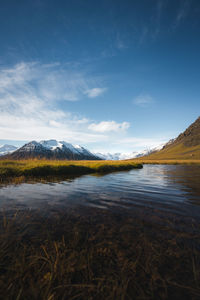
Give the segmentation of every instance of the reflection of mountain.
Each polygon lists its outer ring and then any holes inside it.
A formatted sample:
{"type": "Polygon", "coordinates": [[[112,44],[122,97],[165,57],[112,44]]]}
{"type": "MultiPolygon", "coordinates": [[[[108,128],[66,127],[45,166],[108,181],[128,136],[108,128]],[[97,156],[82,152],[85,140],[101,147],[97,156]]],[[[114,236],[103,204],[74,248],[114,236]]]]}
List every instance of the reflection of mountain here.
{"type": "Polygon", "coordinates": [[[151,154],[144,158],[155,159],[200,159],[200,116],[195,122],[191,124],[188,128],[175,139],[169,141],[161,150],[156,153],[151,154]]]}
{"type": "Polygon", "coordinates": [[[81,160],[98,160],[102,159],[98,157],[93,154],[88,150],[83,147],[78,145],[74,145],[67,143],[63,141],[59,142],[55,140],[50,140],[44,141],[46,140],[38,142],[34,141],[33,141],[26,144],[20,148],[13,152],[9,154],[3,156],[3,158],[10,159],[31,159],[35,158],[42,159],[54,159],[81,160]]]}

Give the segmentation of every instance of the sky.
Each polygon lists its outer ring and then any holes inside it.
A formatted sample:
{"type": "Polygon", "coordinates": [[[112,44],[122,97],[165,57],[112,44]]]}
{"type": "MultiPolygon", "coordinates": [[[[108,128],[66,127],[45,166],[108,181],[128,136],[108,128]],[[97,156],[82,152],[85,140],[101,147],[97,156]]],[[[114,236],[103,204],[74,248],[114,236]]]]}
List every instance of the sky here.
{"type": "Polygon", "coordinates": [[[200,0],[194,0],[86,0],[33,0],[0,0],[0,35],[1,39],[0,54],[0,144],[8,143],[19,146],[28,141],[34,140],[53,139],[62,140],[75,144],[79,144],[97,152],[129,152],[152,148],[166,142],[186,129],[200,114],[200,0]]]}

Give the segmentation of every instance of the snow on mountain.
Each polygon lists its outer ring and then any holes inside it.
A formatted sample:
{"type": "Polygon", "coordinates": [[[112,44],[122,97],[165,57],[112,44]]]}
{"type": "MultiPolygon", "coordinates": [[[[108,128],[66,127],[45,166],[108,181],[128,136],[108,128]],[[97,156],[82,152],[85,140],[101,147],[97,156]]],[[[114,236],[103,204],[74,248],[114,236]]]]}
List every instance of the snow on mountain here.
{"type": "Polygon", "coordinates": [[[10,145],[4,145],[0,147],[0,155],[6,155],[10,153],[14,159],[23,158],[33,158],[35,157],[53,159],[88,159],[94,160],[92,159],[115,160],[122,160],[140,157],[147,155],[153,152],[159,151],[166,144],[162,144],[154,148],[150,149],[146,149],[142,151],[136,152],[124,153],[116,152],[118,153],[96,152],[91,152],[85,148],[79,145],[75,145],[68,143],[64,141],[58,141],[53,139],[51,140],[43,140],[39,142],[33,141],[26,144],[22,147],[17,150],[17,147],[10,145]]]}
{"type": "Polygon", "coordinates": [[[38,143],[40,144],[44,147],[50,150],[55,150],[57,148],[62,148],[63,145],[64,144],[55,140],[43,140],[38,143]]]}
{"type": "Polygon", "coordinates": [[[85,155],[96,155],[94,154],[87,149],[79,145],[73,145],[78,152],[81,153],[85,155]]]}
{"type": "Polygon", "coordinates": [[[117,153],[95,152],[93,153],[104,160],[123,160],[128,159],[141,157],[149,154],[153,152],[155,152],[161,150],[165,144],[162,144],[158,146],[151,149],[146,149],[142,151],[127,153],[117,153]]]}
{"type": "Polygon", "coordinates": [[[93,155],[90,151],[79,145],[75,145],[68,143],[64,141],[50,140],[44,140],[39,142],[39,144],[40,144],[44,147],[50,150],[61,149],[61,150],[67,148],[71,151],[76,154],[82,154],[93,155]]]}
{"type": "Polygon", "coordinates": [[[95,152],[94,154],[98,156],[104,160],[122,160],[129,159],[135,157],[135,156],[137,153],[138,152],[126,153],[106,153],[102,152],[104,153],[95,152]]]}
{"type": "Polygon", "coordinates": [[[0,156],[3,155],[10,153],[18,149],[16,148],[18,147],[16,147],[12,145],[4,144],[6,145],[1,145],[0,148],[0,156]]]}

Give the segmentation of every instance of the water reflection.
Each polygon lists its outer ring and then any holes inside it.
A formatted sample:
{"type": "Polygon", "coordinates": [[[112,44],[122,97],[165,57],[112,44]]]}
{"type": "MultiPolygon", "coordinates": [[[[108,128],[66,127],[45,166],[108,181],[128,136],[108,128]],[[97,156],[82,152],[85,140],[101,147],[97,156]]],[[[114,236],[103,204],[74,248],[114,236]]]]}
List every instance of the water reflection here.
{"type": "Polygon", "coordinates": [[[173,211],[178,214],[191,215],[200,215],[200,184],[200,166],[150,165],[145,165],[143,169],[108,174],[103,176],[87,175],[77,178],[65,178],[46,180],[49,182],[32,182],[13,185],[1,186],[0,191],[0,208],[4,210],[14,208],[50,209],[57,207],[74,207],[81,205],[106,209],[113,209],[122,208],[126,210],[133,210],[137,207],[160,209],[167,211],[173,211]]]}
{"type": "Polygon", "coordinates": [[[179,185],[180,189],[187,194],[187,199],[188,201],[196,204],[200,204],[200,166],[194,165],[189,165],[187,166],[177,166],[173,168],[164,170],[166,175],[168,178],[170,183],[174,184],[179,185]]]}

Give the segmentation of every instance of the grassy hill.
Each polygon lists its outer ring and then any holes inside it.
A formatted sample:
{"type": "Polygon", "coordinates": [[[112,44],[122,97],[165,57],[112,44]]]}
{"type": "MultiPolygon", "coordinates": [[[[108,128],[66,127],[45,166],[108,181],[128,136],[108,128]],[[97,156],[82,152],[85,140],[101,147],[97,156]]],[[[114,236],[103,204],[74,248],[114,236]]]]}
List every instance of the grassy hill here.
{"type": "Polygon", "coordinates": [[[171,141],[164,146],[162,150],[141,158],[141,160],[154,160],[200,160],[200,116],[195,122],[191,124],[188,128],[175,139],[171,141]]]}

